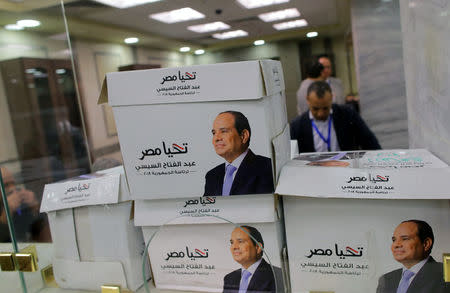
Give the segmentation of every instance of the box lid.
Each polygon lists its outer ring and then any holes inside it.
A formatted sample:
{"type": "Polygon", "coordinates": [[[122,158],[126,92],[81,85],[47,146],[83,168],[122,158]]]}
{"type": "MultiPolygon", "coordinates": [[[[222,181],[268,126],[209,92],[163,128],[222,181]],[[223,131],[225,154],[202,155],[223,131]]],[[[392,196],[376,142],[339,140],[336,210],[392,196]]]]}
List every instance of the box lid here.
{"type": "Polygon", "coordinates": [[[412,199],[450,199],[450,167],[425,149],[409,150],[360,151],[350,152],[326,153],[305,153],[288,162],[282,169],[276,189],[276,194],[285,195],[315,197],[358,198],[412,199]]]}
{"type": "Polygon", "coordinates": [[[284,79],[280,61],[271,60],[235,62],[207,65],[198,65],[174,68],[155,69],[108,73],[103,83],[98,103],[103,103],[107,101],[112,106],[140,105],[151,104],[214,101],[241,100],[258,99],[284,90],[284,79]]]}
{"type": "MultiPolygon", "coordinates": [[[[111,173],[98,173],[88,174],[55,183],[45,185],[40,210],[40,212],[46,212],[84,206],[104,204],[111,204],[119,202],[119,187],[125,185],[120,183],[121,177],[124,177],[122,167],[122,172],[118,169],[111,173]]],[[[128,198],[125,194],[123,198],[128,198]]]]}

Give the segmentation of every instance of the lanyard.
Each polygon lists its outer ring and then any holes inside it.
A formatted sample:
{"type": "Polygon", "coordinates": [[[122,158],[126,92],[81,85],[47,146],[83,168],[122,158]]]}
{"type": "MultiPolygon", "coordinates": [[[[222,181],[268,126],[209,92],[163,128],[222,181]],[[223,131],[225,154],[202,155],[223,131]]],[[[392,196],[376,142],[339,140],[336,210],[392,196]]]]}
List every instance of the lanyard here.
{"type": "Polygon", "coordinates": [[[313,119],[311,121],[312,125],[314,129],[322,140],[327,144],[327,150],[330,151],[331,151],[331,131],[332,117],[330,114],[329,118],[328,127],[328,136],[326,140],[325,137],[323,135],[319,130],[313,119]]]}

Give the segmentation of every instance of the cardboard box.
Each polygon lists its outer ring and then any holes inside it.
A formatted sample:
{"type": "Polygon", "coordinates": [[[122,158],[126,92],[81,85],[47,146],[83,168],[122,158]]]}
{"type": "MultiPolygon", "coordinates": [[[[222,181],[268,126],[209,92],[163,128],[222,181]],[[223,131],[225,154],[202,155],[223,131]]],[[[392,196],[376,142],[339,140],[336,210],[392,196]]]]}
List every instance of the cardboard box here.
{"type": "Polygon", "coordinates": [[[276,190],[277,194],[284,195],[317,197],[393,199],[450,199],[450,193],[450,167],[425,149],[416,149],[414,150],[391,150],[324,153],[304,153],[290,161],[283,167],[276,190]]]}
{"type": "MultiPolygon", "coordinates": [[[[123,167],[117,167],[97,173],[85,175],[57,183],[45,185],[41,208],[41,212],[47,212],[51,231],[54,249],[53,269],[56,281],[61,288],[69,289],[98,290],[103,284],[116,284],[133,291],[143,285],[143,257],[145,249],[145,245],[141,229],[134,226],[131,216],[132,208],[132,203],[129,199],[129,194],[124,175],[123,167]]],[[[149,270],[145,273],[149,277],[149,270]]]]}
{"type": "MultiPolygon", "coordinates": [[[[435,236],[435,240],[431,255],[437,262],[442,262],[442,253],[449,253],[450,233],[449,225],[450,213],[449,200],[382,200],[368,199],[316,198],[294,197],[283,197],[285,213],[285,220],[292,292],[303,292],[319,291],[342,293],[376,292],[379,278],[389,272],[404,267],[393,258],[391,250],[392,237],[395,229],[402,221],[412,219],[425,220],[432,228],[435,236]]],[[[426,279],[421,282],[432,282],[426,279]]]]}
{"type": "Polygon", "coordinates": [[[450,232],[448,228],[450,215],[450,175],[448,166],[426,150],[392,150],[302,154],[283,167],[275,193],[283,196],[284,213],[292,292],[329,291],[339,293],[375,292],[378,285],[378,281],[384,274],[402,267],[393,257],[390,249],[394,230],[403,221],[413,219],[425,221],[433,228],[435,240],[431,255],[438,261],[442,261],[442,253],[447,252],[450,241],[450,232]]]}
{"type": "Polygon", "coordinates": [[[237,225],[248,225],[257,229],[261,233],[264,243],[264,260],[281,269],[276,269],[277,292],[284,292],[282,279],[286,272],[282,256],[285,241],[283,231],[278,214],[278,208],[273,195],[249,195],[244,197],[203,197],[187,199],[167,200],[137,201],[135,210],[136,218],[136,225],[142,226],[145,240],[149,248],[150,261],[156,288],[194,291],[215,292],[222,292],[224,285],[224,276],[240,268],[240,264],[235,261],[230,251],[230,235],[237,225]]]}
{"type": "Polygon", "coordinates": [[[109,73],[104,82],[99,103],[107,101],[112,106],[131,195],[135,199],[150,199],[191,197],[205,195],[205,174],[216,166],[226,161],[213,150],[211,130],[215,119],[219,113],[230,110],[241,112],[249,121],[251,129],[250,149],[256,154],[271,159],[273,180],[277,178],[281,168],[289,158],[289,133],[287,120],[283,72],[279,61],[264,60],[171,68],[109,73]]]}

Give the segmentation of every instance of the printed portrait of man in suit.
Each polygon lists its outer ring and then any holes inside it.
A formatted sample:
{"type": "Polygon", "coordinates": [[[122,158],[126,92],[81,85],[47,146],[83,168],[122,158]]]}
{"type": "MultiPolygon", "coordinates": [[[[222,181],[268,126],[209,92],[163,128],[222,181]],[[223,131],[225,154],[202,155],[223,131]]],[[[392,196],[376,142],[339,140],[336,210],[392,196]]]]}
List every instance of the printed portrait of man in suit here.
{"type": "Polygon", "coordinates": [[[434,236],[433,231],[430,225],[424,221],[418,220],[407,220],[399,224],[394,231],[392,238],[391,250],[393,256],[396,261],[402,264],[402,268],[393,271],[385,274],[379,279],[377,293],[450,293],[450,286],[444,282],[443,275],[443,267],[442,263],[436,262],[430,254],[432,250],[434,242],[434,236]]]}
{"type": "Polygon", "coordinates": [[[205,177],[205,187],[204,196],[221,196],[251,194],[258,194],[273,193],[274,189],[271,159],[266,157],[254,154],[249,148],[251,135],[251,129],[247,118],[241,112],[233,111],[226,111],[219,114],[214,120],[212,130],[212,143],[217,154],[223,158],[225,162],[208,171],[205,177]]]}
{"type": "Polygon", "coordinates": [[[282,272],[279,267],[272,266],[267,262],[263,258],[264,241],[260,233],[256,228],[249,226],[241,226],[235,228],[231,234],[230,243],[230,249],[233,259],[242,267],[228,274],[224,278],[224,284],[223,293],[233,293],[280,292],[284,292],[284,288],[282,272]],[[249,236],[250,234],[254,239],[249,236]],[[275,281],[274,273],[276,277],[275,281]]]}

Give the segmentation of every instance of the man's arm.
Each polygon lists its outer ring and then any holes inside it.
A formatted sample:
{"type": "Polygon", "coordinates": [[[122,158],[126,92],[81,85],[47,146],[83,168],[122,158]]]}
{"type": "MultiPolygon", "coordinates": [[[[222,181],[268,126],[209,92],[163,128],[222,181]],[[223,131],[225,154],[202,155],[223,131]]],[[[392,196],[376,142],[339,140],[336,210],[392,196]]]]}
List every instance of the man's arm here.
{"type": "Polygon", "coordinates": [[[265,168],[264,176],[263,174],[255,188],[254,192],[253,193],[257,194],[261,193],[262,194],[268,193],[272,193],[274,192],[274,188],[272,172],[271,165],[270,168],[265,168]]]}
{"type": "Polygon", "coordinates": [[[222,195],[221,190],[222,192],[221,187],[223,184],[223,177],[225,173],[224,168],[225,170],[224,164],[220,164],[222,165],[217,166],[206,173],[205,178],[204,196],[220,196],[222,195]],[[219,171],[222,170],[224,171],[219,171]]]}
{"type": "Polygon", "coordinates": [[[334,102],[334,103],[339,104],[345,104],[344,89],[342,81],[338,78],[333,78],[332,80],[331,87],[332,85],[333,96],[335,97],[334,102]]]}
{"type": "Polygon", "coordinates": [[[307,97],[307,91],[308,87],[311,83],[311,81],[309,80],[303,80],[301,83],[299,88],[296,94],[297,100],[297,109],[298,115],[300,115],[304,112],[308,110],[308,105],[306,97],[307,97]]]}
{"type": "Polygon", "coordinates": [[[236,270],[224,276],[224,280],[223,293],[236,293],[239,291],[240,275],[241,274],[240,270],[236,270]]]}
{"type": "Polygon", "coordinates": [[[356,139],[357,144],[364,150],[375,150],[382,149],[375,135],[369,128],[361,117],[356,111],[349,109],[352,113],[353,117],[353,123],[356,139]]]}

